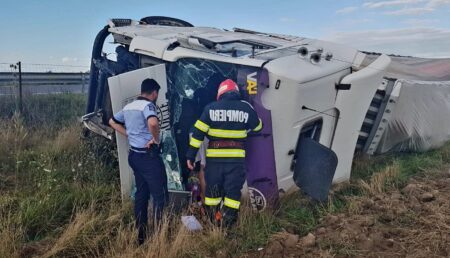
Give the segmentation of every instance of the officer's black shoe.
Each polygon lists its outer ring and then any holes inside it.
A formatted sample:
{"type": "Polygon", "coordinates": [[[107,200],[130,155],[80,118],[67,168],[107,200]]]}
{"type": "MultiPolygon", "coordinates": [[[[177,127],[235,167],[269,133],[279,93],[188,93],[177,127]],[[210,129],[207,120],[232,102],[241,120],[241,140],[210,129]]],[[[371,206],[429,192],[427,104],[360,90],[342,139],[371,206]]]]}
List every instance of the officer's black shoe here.
{"type": "Polygon", "coordinates": [[[147,227],[140,227],[138,230],[138,245],[142,245],[145,241],[147,237],[147,227]]]}

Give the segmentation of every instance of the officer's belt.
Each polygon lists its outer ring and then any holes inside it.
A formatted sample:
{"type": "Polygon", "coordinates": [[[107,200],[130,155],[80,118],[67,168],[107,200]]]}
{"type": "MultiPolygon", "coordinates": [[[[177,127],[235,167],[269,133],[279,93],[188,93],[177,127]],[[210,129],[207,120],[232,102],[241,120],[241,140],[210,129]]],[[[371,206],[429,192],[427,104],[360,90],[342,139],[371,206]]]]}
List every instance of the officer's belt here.
{"type": "Polygon", "coordinates": [[[243,142],[235,141],[210,141],[208,144],[208,148],[214,149],[225,148],[238,148],[243,149],[244,147],[244,146],[243,142]]]}
{"type": "Polygon", "coordinates": [[[155,154],[159,153],[158,147],[151,146],[150,148],[141,148],[130,146],[130,150],[138,153],[157,153],[155,154]]]}

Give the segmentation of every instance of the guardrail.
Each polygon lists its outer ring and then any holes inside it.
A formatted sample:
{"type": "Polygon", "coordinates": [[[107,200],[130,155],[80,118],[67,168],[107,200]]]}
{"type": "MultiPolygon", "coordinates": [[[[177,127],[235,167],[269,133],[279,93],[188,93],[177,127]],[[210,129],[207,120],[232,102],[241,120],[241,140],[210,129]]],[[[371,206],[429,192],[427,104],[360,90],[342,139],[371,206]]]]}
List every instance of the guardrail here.
{"type": "MultiPolygon", "coordinates": [[[[22,89],[24,94],[51,94],[68,92],[73,93],[85,93],[89,84],[89,73],[46,73],[24,72],[22,74],[22,89]]],[[[12,95],[16,93],[19,82],[19,73],[4,72],[0,72],[0,95],[12,95]]]]}

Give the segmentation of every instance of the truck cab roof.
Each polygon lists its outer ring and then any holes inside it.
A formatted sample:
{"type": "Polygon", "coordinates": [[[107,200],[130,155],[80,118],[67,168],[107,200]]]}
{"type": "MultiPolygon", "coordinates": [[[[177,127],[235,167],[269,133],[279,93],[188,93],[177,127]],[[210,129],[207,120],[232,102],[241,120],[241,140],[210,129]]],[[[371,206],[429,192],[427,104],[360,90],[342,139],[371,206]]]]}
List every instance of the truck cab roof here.
{"type": "Polygon", "coordinates": [[[232,31],[208,27],[181,26],[153,25],[131,20],[127,23],[116,23],[112,19],[109,24],[109,31],[113,36],[115,42],[129,46],[129,51],[141,54],[166,61],[172,62],[182,58],[198,58],[257,67],[265,66],[268,70],[272,70],[282,77],[291,79],[300,82],[304,82],[345,69],[358,66],[358,60],[363,59],[357,55],[365,55],[352,48],[329,42],[301,37],[279,34],[264,33],[250,30],[235,28],[232,31]],[[318,59],[313,60],[313,56],[318,59]]]}

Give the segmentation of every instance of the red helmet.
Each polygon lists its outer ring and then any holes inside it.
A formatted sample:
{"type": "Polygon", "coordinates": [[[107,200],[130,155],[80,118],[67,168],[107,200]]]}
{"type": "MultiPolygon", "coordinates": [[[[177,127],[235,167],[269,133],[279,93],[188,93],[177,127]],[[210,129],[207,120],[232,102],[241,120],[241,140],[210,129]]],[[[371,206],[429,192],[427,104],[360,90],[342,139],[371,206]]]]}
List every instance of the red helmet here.
{"type": "Polygon", "coordinates": [[[217,98],[218,101],[224,93],[235,91],[233,92],[239,92],[239,90],[238,86],[234,81],[230,79],[227,79],[221,83],[218,89],[217,98]]]}

